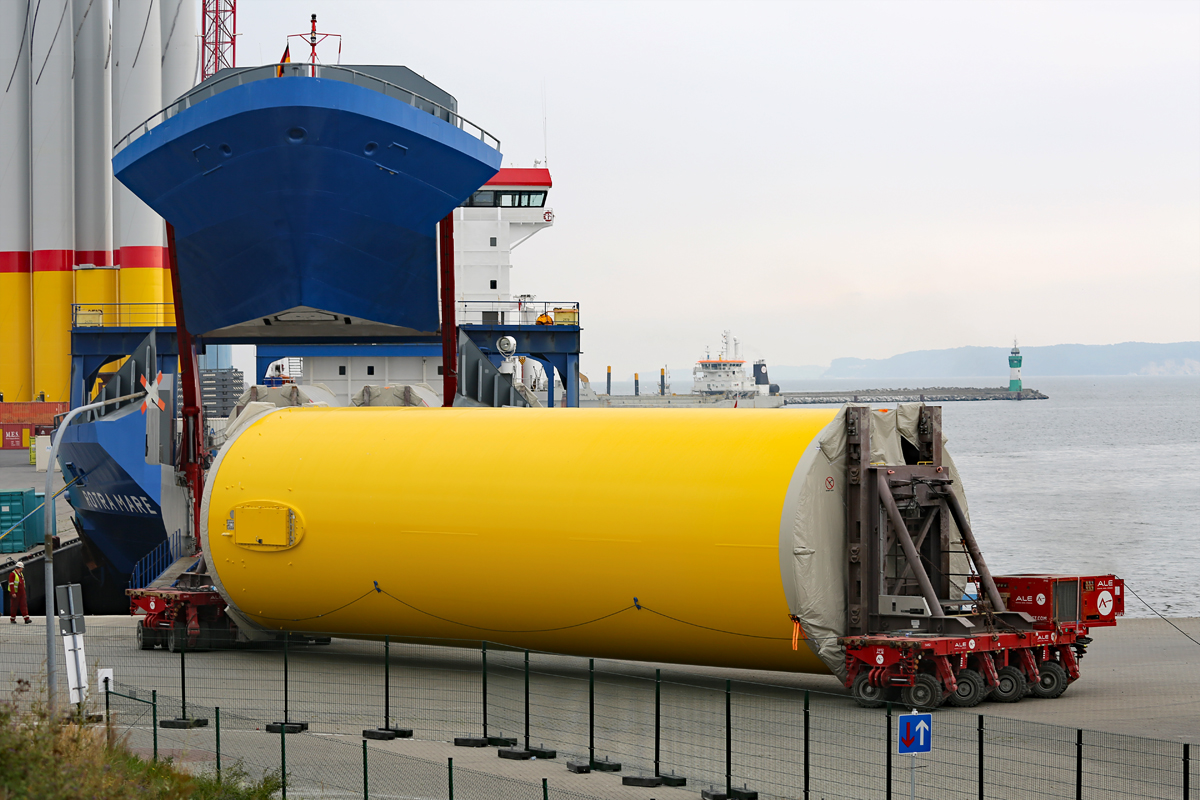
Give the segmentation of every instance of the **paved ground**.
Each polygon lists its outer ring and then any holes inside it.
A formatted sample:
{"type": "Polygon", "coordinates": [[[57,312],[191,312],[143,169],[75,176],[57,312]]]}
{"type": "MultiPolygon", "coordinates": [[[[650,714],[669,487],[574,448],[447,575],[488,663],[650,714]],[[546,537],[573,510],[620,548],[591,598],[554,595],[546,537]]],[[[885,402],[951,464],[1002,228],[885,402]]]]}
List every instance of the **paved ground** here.
{"type": "MultiPolygon", "coordinates": [[[[498,759],[495,749],[454,748],[452,737],[482,732],[482,663],[479,651],[396,643],[390,647],[389,720],[416,730],[416,740],[371,745],[370,774],[378,787],[405,785],[404,797],[445,797],[445,759],[456,760],[456,797],[526,797],[528,785],[501,792],[482,773],[540,784],[602,798],[695,798],[698,788],[725,781],[725,678],[732,679],[733,776],[769,797],[795,797],[803,789],[804,689],[810,690],[810,771],[814,798],[883,796],[888,742],[886,714],[856,708],[830,677],[662,667],[660,755],[663,770],[674,769],[689,777],[688,791],[623,787],[613,774],[570,775],[563,762],[588,754],[588,673],[586,660],[533,654],[530,672],[530,741],[559,749],[556,761],[511,762],[498,759]]],[[[1161,620],[1138,619],[1098,633],[1083,666],[1084,677],[1056,701],[1028,699],[1014,705],[986,704],[971,710],[945,709],[936,713],[937,751],[920,762],[920,798],[960,797],[977,775],[978,713],[984,713],[987,781],[998,797],[1074,797],[1075,728],[1085,728],[1085,796],[1180,797],[1182,742],[1200,743],[1200,647],[1161,620]]],[[[383,648],[381,643],[337,640],[330,646],[291,646],[288,655],[288,718],[310,722],[312,734],[288,739],[288,770],[297,783],[289,796],[361,796],[361,729],[383,723],[383,648]]],[[[274,647],[186,655],[189,713],[210,715],[222,708],[222,749],[227,765],[236,753],[255,769],[280,766],[279,738],[261,729],[283,715],[283,651],[274,647]]],[[[655,665],[597,661],[595,755],[623,762],[625,774],[652,771],[654,754],[655,665]]],[[[114,668],[120,690],[145,698],[158,689],[161,718],[179,715],[180,657],[163,651],[136,651],[129,617],[89,618],[88,665],[114,668]]],[[[488,652],[488,733],[524,737],[523,654],[492,651],[488,652]]],[[[36,625],[0,626],[0,681],[38,673],[44,662],[44,631],[36,625]]],[[[211,727],[189,732],[160,731],[160,744],[204,769],[211,765],[215,730],[211,727]]],[[[130,728],[131,745],[149,749],[151,728],[142,704],[118,698],[114,716],[130,728]]],[[[909,762],[893,755],[894,789],[901,791],[909,762]]],[[[1200,619],[1173,621],[1200,640],[1200,619]]],[[[1200,769],[1194,766],[1192,784],[1200,786],[1200,769]]]]}

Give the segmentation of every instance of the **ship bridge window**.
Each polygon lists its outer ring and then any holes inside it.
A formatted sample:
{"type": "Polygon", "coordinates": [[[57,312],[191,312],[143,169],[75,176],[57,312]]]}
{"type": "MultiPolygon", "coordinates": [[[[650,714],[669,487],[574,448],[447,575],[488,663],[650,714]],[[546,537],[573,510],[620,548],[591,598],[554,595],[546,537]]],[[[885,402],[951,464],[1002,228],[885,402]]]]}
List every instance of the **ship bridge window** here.
{"type": "Polygon", "coordinates": [[[543,191],[506,191],[480,190],[463,203],[463,207],[502,207],[506,208],[521,207],[544,207],[547,193],[543,191]]]}

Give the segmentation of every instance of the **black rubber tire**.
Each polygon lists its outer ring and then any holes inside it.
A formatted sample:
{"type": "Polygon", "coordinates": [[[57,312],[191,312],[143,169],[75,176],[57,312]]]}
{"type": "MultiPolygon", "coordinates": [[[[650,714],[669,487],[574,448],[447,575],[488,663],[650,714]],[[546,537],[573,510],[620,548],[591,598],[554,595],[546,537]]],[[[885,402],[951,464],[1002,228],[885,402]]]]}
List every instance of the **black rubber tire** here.
{"type": "Polygon", "coordinates": [[[1061,696],[1069,684],[1069,679],[1066,671],[1061,665],[1054,661],[1044,661],[1040,666],[1040,678],[1038,682],[1032,685],[1032,694],[1037,697],[1045,699],[1053,699],[1061,696]]]}
{"type": "Polygon", "coordinates": [[[858,674],[852,686],[852,693],[857,703],[863,708],[878,708],[883,706],[889,698],[887,689],[869,684],[867,671],[863,671],[858,674]]]}
{"type": "Polygon", "coordinates": [[[917,675],[913,686],[905,687],[901,693],[901,702],[906,706],[919,709],[931,710],[940,706],[943,701],[943,687],[940,681],[933,676],[926,673],[917,675]]]}
{"type": "Polygon", "coordinates": [[[158,642],[157,632],[146,628],[142,621],[139,621],[136,632],[138,646],[140,650],[151,650],[155,648],[158,642]]]}
{"type": "Polygon", "coordinates": [[[1027,693],[1027,686],[1028,682],[1023,672],[1015,666],[1004,666],[997,670],[999,685],[991,690],[990,699],[997,702],[1006,703],[1015,703],[1022,699],[1027,693]]]}
{"type": "Polygon", "coordinates": [[[178,625],[174,625],[165,633],[166,643],[166,649],[172,653],[177,653],[182,649],[183,643],[183,638],[187,635],[186,630],[183,626],[178,625]]]}
{"type": "Polygon", "coordinates": [[[957,707],[968,708],[978,705],[988,694],[986,682],[979,673],[971,669],[960,669],[956,675],[957,689],[947,699],[950,704],[957,707]]]}

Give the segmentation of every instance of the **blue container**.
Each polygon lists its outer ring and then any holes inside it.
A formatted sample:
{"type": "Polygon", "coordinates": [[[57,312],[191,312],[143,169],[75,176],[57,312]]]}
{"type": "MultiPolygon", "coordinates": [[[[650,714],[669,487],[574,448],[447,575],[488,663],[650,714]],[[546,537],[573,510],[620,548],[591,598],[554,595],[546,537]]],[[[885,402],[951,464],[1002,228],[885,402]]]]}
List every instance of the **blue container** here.
{"type": "Polygon", "coordinates": [[[44,509],[38,508],[45,495],[32,489],[22,490],[0,492],[0,535],[13,528],[0,542],[0,554],[22,553],[34,547],[44,539],[44,509]]]}

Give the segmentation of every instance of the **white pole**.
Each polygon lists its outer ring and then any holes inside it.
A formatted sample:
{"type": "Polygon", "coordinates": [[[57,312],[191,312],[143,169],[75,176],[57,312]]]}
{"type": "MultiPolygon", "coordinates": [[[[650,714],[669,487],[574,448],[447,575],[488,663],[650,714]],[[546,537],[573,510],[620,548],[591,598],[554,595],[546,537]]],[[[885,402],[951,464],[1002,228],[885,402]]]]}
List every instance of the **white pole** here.
{"type": "Polygon", "coordinates": [[[43,510],[44,520],[45,611],[46,623],[48,708],[51,720],[55,718],[57,693],[56,653],[54,631],[56,620],[54,591],[53,552],[53,537],[56,530],[56,505],[52,485],[55,473],[54,467],[63,433],[72,420],[82,413],[124,399],[132,399],[138,395],[92,403],[70,410],[59,425],[54,435],[48,464],[45,488],[46,505],[43,510]]]}

